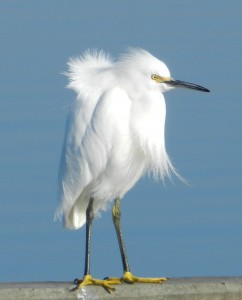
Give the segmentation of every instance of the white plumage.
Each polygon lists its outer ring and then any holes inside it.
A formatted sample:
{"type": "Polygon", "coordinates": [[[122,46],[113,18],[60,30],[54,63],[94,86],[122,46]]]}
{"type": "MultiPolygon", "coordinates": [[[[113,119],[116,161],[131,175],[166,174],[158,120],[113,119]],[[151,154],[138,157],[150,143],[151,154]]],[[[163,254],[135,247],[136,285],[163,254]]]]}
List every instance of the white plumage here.
{"type": "Polygon", "coordinates": [[[163,92],[174,87],[166,83],[165,79],[170,78],[170,73],[165,64],[143,49],[131,49],[116,61],[112,61],[104,52],[94,52],[88,51],[78,58],[70,59],[68,76],[69,80],[69,87],[77,93],[77,97],[71,108],[67,123],[64,145],[62,154],[59,178],[59,194],[61,202],[56,214],[60,218],[64,215],[65,227],[72,229],[80,228],[86,222],[86,210],[90,197],[94,197],[94,213],[96,214],[105,209],[106,205],[115,198],[121,197],[147,172],[151,172],[155,178],[163,178],[169,176],[172,172],[176,173],[166,153],[164,136],[165,126],[166,107],[163,92]],[[157,73],[165,82],[158,82],[151,76],[157,73]]]}

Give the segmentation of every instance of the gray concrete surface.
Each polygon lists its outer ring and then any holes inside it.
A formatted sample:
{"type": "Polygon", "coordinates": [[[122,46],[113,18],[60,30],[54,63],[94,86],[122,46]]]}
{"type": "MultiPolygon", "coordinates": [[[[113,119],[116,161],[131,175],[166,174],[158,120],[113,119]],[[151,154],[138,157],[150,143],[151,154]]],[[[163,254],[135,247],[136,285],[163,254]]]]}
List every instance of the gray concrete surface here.
{"type": "Polygon", "coordinates": [[[93,286],[88,286],[82,289],[71,291],[74,286],[72,283],[60,282],[43,282],[21,283],[0,283],[0,300],[6,300],[21,299],[28,300],[32,299],[37,300],[53,299],[57,300],[81,299],[85,300],[98,299],[113,299],[117,300],[136,299],[143,299],[154,300],[158,299],[169,300],[188,300],[192,299],[197,300],[236,300],[242,299],[242,277],[207,277],[205,278],[188,278],[170,279],[164,283],[160,284],[132,284],[134,285],[124,284],[115,286],[116,291],[109,294],[101,287],[93,286]]]}

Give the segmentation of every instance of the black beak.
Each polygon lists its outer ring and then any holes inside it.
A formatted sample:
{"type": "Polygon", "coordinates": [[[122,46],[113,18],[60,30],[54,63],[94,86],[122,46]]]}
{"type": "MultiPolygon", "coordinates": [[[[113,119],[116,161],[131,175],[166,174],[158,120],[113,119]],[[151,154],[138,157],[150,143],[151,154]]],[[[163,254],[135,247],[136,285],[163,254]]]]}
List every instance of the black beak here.
{"type": "Polygon", "coordinates": [[[173,79],[170,80],[166,81],[165,82],[165,83],[171,86],[175,87],[186,88],[200,91],[205,92],[209,92],[211,91],[206,88],[202,86],[195,84],[182,81],[173,79]]]}

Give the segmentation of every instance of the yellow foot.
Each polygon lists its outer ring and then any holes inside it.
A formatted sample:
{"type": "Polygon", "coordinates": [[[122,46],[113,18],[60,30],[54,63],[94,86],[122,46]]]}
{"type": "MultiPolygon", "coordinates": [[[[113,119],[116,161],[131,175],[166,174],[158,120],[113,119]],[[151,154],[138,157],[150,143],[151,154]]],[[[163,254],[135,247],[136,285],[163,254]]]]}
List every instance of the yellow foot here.
{"type": "Polygon", "coordinates": [[[90,276],[92,275],[85,275],[83,279],[77,279],[73,282],[77,285],[76,289],[81,288],[87,285],[96,285],[101,286],[106,289],[110,294],[111,291],[115,291],[115,287],[114,289],[111,285],[116,284],[121,284],[120,279],[116,278],[109,278],[101,280],[102,279],[95,279],[90,276]]]}
{"type": "Polygon", "coordinates": [[[133,276],[130,272],[124,272],[124,274],[122,278],[121,279],[122,282],[129,283],[161,283],[167,280],[168,279],[164,277],[158,278],[145,278],[133,276]]]}

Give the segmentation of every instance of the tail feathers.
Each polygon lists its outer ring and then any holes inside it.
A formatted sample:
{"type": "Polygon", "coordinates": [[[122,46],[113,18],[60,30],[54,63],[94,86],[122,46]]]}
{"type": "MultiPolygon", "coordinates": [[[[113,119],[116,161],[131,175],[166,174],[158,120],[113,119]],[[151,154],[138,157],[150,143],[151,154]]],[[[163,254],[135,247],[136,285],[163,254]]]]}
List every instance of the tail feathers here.
{"type": "MultiPolygon", "coordinates": [[[[90,197],[86,197],[82,194],[75,202],[72,206],[71,209],[64,209],[60,208],[57,212],[55,216],[55,219],[63,219],[64,225],[66,228],[75,230],[81,228],[86,222],[86,211],[89,201],[90,197]]],[[[100,211],[106,210],[106,206],[108,205],[108,202],[98,201],[94,201],[94,205],[93,208],[95,217],[100,215],[100,211]]]]}
{"type": "Polygon", "coordinates": [[[74,205],[74,206],[69,213],[70,214],[65,214],[64,219],[64,226],[69,229],[78,229],[83,226],[86,222],[86,212],[81,209],[76,205],[74,205]]]}
{"type": "MultiPolygon", "coordinates": [[[[88,204],[88,197],[86,200],[85,197],[79,196],[72,206],[71,207],[67,207],[61,206],[58,210],[55,215],[55,220],[58,219],[63,219],[64,227],[75,230],[81,228],[86,222],[86,211],[88,204]]],[[[64,202],[63,200],[62,203],[64,202]]]]}

